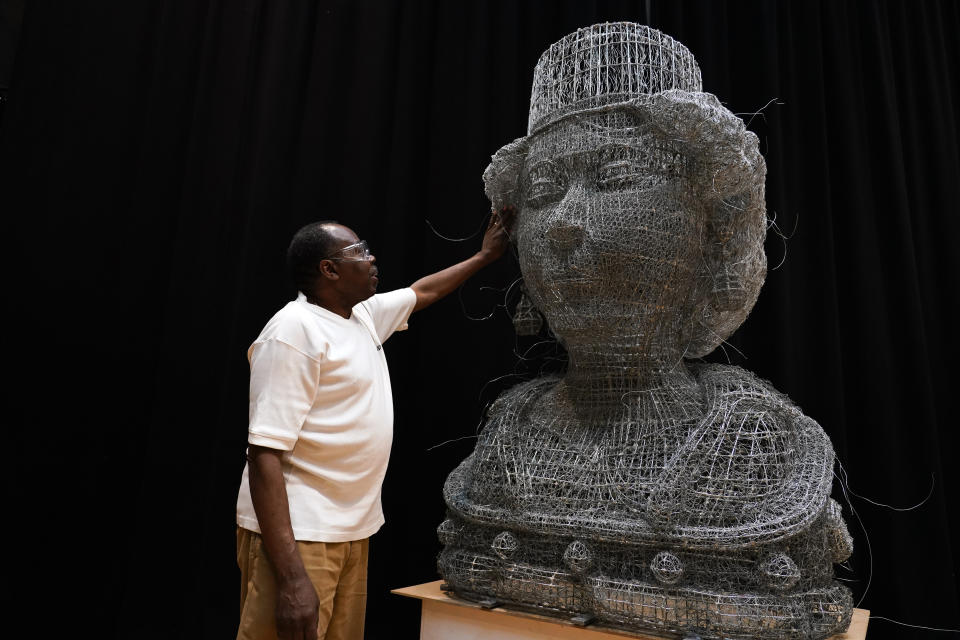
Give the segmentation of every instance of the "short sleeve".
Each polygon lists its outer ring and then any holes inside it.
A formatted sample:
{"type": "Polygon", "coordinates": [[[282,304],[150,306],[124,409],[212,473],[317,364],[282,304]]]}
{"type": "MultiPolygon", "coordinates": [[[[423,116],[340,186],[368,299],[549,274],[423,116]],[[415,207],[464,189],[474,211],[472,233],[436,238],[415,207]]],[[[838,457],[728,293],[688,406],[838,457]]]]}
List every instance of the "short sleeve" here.
{"type": "Polygon", "coordinates": [[[378,294],[361,303],[371,316],[379,339],[382,343],[395,331],[407,329],[407,321],[416,303],[416,293],[410,288],[404,288],[382,294],[378,294]]]}
{"type": "Polygon", "coordinates": [[[294,448],[305,419],[313,404],[319,384],[320,363],[281,340],[271,339],[255,343],[250,349],[250,368],[249,419],[248,440],[250,444],[288,451],[294,448]]]}

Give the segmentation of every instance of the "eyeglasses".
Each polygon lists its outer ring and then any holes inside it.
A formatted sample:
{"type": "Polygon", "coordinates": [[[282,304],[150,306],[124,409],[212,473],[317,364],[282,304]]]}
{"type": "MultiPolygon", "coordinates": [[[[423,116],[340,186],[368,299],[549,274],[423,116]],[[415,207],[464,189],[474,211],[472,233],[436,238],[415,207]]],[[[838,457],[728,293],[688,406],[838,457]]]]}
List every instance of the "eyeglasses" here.
{"type": "Polygon", "coordinates": [[[365,239],[358,242],[344,247],[330,255],[320,259],[348,261],[368,261],[372,259],[372,255],[365,239]],[[338,257],[333,257],[339,254],[343,254],[338,257]]]}

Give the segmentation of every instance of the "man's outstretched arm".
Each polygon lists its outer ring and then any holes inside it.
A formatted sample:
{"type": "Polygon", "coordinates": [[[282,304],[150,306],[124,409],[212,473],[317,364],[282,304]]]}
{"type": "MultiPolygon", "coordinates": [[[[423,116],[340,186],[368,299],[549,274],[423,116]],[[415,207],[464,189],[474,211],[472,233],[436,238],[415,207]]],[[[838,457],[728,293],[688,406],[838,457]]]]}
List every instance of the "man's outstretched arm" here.
{"type": "Polygon", "coordinates": [[[504,207],[500,211],[494,212],[485,232],[481,248],[476,254],[464,261],[420,279],[410,285],[418,297],[413,311],[421,310],[448,295],[478,271],[501,257],[507,248],[515,216],[514,207],[504,207]]]}

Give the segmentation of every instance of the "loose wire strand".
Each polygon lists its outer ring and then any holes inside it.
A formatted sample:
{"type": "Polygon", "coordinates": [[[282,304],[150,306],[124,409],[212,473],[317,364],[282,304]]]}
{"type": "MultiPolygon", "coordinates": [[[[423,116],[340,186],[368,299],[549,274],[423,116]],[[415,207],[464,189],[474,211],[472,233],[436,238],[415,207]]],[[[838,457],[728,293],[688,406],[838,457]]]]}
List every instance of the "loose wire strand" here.
{"type": "Polygon", "coordinates": [[[907,627],[938,632],[955,633],[960,633],[960,629],[953,629],[932,627],[907,623],[883,616],[878,616],[870,615],[869,620],[883,620],[888,622],[906,627],[907,627]]]}

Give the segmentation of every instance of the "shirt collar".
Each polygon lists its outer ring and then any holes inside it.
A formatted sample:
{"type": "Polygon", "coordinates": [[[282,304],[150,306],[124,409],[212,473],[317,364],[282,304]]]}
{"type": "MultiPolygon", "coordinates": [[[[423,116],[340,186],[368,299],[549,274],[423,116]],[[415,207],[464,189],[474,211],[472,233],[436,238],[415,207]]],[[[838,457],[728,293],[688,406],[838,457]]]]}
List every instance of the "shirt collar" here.
{"type": "Polygon", "coordinates": [[[321,306],[312,303],[307,300],[306,295],[302,292],[298,291],[296,302],[302,305],[310,311],[323,317],[332,318],[342,322],[350,322],[354,319],[354,314],[351,310],[351,316],[349,319],[345,318],[334,312],[321,306]]]}

